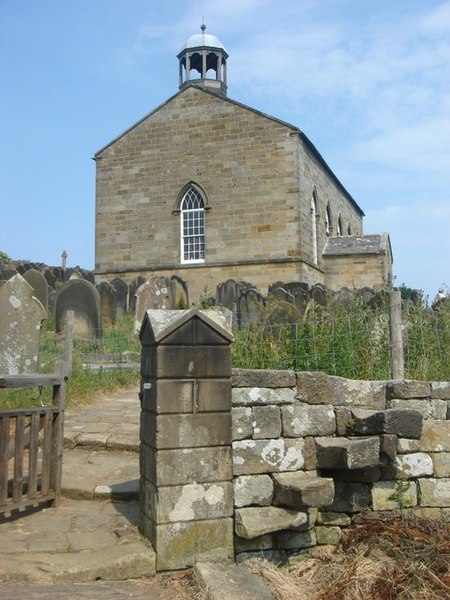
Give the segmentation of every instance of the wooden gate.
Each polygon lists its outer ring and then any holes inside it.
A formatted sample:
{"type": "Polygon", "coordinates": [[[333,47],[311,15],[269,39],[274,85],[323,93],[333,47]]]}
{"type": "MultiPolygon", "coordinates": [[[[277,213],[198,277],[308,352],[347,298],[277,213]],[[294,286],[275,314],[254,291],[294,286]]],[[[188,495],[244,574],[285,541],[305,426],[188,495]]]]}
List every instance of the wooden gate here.
{"type": "Polygon", "coordinates": [[[0,411],[0,515],[16,509],[23,509],[51,501],[54,505],[58,503],[61,491],[61,481],[63,450],[63,432],[65,397],[65,378],[55,374],[45,375],[0,375],[0,388],[10,388],[42,386],[51,385],[53,389],[51,405],[29,408],[0,411]]]}

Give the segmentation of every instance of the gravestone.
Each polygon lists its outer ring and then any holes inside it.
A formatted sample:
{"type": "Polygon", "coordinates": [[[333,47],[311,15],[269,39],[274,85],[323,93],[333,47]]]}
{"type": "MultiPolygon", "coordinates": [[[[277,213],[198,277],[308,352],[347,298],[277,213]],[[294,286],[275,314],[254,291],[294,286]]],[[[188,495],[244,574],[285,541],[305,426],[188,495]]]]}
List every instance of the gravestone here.
{"type": "Polygon", "coordinates": [[[281,302],[286,302],[294,305],[294,298],[293,294],[286,289],[286,288],[280,285],[276,287],[271,287],[269,290],[269,295],[275,299],[281,302]]]}
{"type": "Polygon", "coordinates": [[[58,334],[64,331],[67,320],[67,311],[74,311],[74,316],[73,335],[74,339],[92,342],[96,342],[101,339],[101,307],[100,296],[94,285],[83,279],[70,279],[58,292],[55,301],[55,329],[58,334]]]}
{"type": "Polygon", "coordinates": [[[79,280],[84,279],[82,274],[80,270],[77,268],[73,268],[75,269],[66,269],[65,272],[70,274],[68,279],[70,280],[81,279],[79,280]]]}
{"type": "Polygon", "coordinates": [[[139,331],[142,321],[147,310],[156,309],[170,309],[174,308],[174,282],[163,276],[156,276],[151,278],[139,287],[136,293],[135,326],[135,330],[139,331]]]}
{"type": "Polygon", "coordinates": [[[35,297],[40,301],[44,308],[47,313],[48,309],[48,284],[46,279],[42,273],[36,269],[32,268],[24,273],[23,277],[29,284],[33,288],[35,297]]]}
{"type": "Polygon", "coordinates": [[[144,284],[148,280],[144,277],[139,275],[129,284],[128,301],[128,309],[130,314],[134,315],[136,311],[136,293],[140,286],[144,284]]]}
{"type": "Polygon", "coordinates": [[[188,290],[187,283],[183,279],[176,275],[172,275],[171,279],[173,283],[173,308],[181,309],[189,307],[189,303],[188,290]]]}
{"type": "Polygon", "coordinates": [[[309,290],[309,286],[307,283],[299,282],[289,282],[283,286],[293,295],[294,299],[294,304],[299,311],[303,314],[310,298],[309,290]]]}
{"type": "Polygon", "coordinates": [[[326,291],[324,286],[320,284],[315,284],[311,289],[310,291],[311,299],[318,304],[322,306],[326,306],[326,291]]]}
{"type": "Polygon", "coordinates": [[[0,372],[12,375],[36,372],[38,364],[38,357],[41,327],[47,316],[45,309],[36,297],[32,288],[20,274],[16,274],[0,286],[0,372]]]}
{"type": "Polygon", "coordinates": [[[95,286],[100,295],[101,315],[101,321],[103,325],[114,325],[116,318],[116,298],[113,286],[109,283],[105,281],[101,281],[95,286]]]}
{"type": "Polygon", "coordinates": [[[128,294],[129,289],[126,282],[120,278],[115,278],[110,282],[113,288],[113,292],[115,297],[116,307],[116,313],[117,317],[121,317],[127,314],[128,294]]]}
{"type": "MultiPolygon", "coordinates": [[[[302,319],[302,314],[293,303],[280,300],[276,300],[267,304],[267,315],[266,322],[272,326],[282,326],[286,324],[294,324],[302,319]]],[[[279,328],[273,330],[278,335],[279,328]]]]}
{"type": "Polygon", "coordinates": [[[375,291],[371,288],[367,287],[362,288],[358,290],[358,295],[366,302],[370,302],[375,295],[375,291]]]}
{"type": "Polygon", "coordinates": [[[353,308],[355,303],[355,297],[353,292],[348,288],[345,287],[333,293],[332,300],[332,307],[338,307],[336,308],[343,307],[349,309],[353,308]]]}
{"type": "Polygon", "coordinates": [[[238,298],[238,303],[237,307],[238,313],[238,325],[243,328],[250,326],[249,325],[258,323],[261,319],[261,312],[265,304],[263,296],[255,289],[249,289],[242,293],[238,298]]]}
{"type": "Polygon", "coordinates": [[[56,279],[54,275],[54,274],[50,268],[46,268],[43,270],[43,274],[47,282],[48,286],[49,286],[54,289],[56,285],[56,279]]]}
{"type": "Polygon", "coordinates": [[[54,277],[55,278],[55,282],[63,282],[64,280],[64,274],[61,268],[59,267],[51,267],[50,270],[54,277]]]}
{"type": "Polygon", "coordinates": [[[89,271],[85,269],[81,269],[81,273],[83,278],[91,283],[95,285],[95,275],[93,271],[89,271]]]}
{"type": "Polygon", "coordinates": [[[237,282],[233,279],[228,279],[227,281],[217,285],[216,290],[216,305],[225,307],[235,312],[238,300],[242,294],[251,289],[255,289],[254,285],[248,282],[242,281],[237,282]]]}
{"type": "Polygon", "coordinates": [[[55,305],[57,293],[57,291],[51,288],[50,287],[48,294],[48,311],[49,313],[54,314],[55,310],[55,305]]]}
{"type": "Polygon", "coordinates": [[[238,286],[237,282],[233,279],[228,279],[228,280],[217,285],[216,290],[216,304],[219,306],[223,306],[235,313],[237,304],[238,292],[238,286]]]}

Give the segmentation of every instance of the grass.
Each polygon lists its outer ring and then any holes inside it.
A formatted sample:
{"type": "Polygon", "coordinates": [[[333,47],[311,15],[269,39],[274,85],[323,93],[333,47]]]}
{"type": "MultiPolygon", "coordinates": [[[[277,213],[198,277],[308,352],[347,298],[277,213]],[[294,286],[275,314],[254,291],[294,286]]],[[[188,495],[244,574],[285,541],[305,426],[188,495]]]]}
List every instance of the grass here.
{"type": "MultiPolygon", "coordinates": [[[[231,348],[233,366],[238,368],[261,369],[292,369],[296,371],[319,371],[351,379],[372,380],[390,380],[387,298],[377,306],[371,306],[361,300],[350,307],[336,306],[327,307],[313,306],[305,314],[302,320],[286,324],[274,322],[273,315],[280,313],[270,304],[262,311],[260,323],[234,331],[235,340],[231,348]]],[[[450,301],[443,304],[438,312],[433,311],[424,303],[415,303],[408,301],[403,306],[405,368],[406,378],[429,381],[450,381],[450,301]]],[[[139,384],[139,370],[120,368],[110,371],[105,369],[94,371],[83,368],[87,353],[120,356],[130,353],[139,359],[140,343],[134,331],[133,317],[127,316],[118,320],[114,326],[103,328],[101,344],[76,343],[73,353],[72,372],[67,384],[67,404],[86,402],[102,393],[109,393],[119,388],[139,384]]],[[[39,372],[56,372],[56,360],[63,357],[64,349],[63,341],[53,332],[54,326],[50,319],[47,330],[42,334],[39,361],[39,372]]],[[[42,398],[37,390],[21,389],[17,390],[0,390],[0,406],[4,408],[32,406],[41,401],[51,403],[50,389],[44,389],[42,398]]]]}
{"type": "MultiPolygon", "coordinates": [[[[136,353],[139,358],[140,346],[138,338],[133,332],[133,318],[125,317],[117,322],[115,326],[105,328],[100,347],[84,343],[76,343],[73,350],[72,371],[67,383],[67,406],[89,402],[101,394],[109,393],[121,388],[139,384],[139,369],[120,368],[120,363],[117,369],[111,370],[104,369],[94,370],[84,368],[86,353],[101,351],[103,354],[120,356],[124,352],[136,353]]],[[[4,409],[29,407],[38,406],[40,402],[51,404],[51,386],[43,386],[41,396],[38,388],[0,389],[0,407],[4,409]]],[[[64,347],[63,340],[51,330],[53,324],[49,322],[47,330],[42,333],[39,357],[39,372],[44,373],[58,372],[58,361],[64,357],[64,347]]]]}
{"type": "MultiPolygon", "coordinates": [[[[268,316],[271,310],[270,306],[263,309],[260,323],[234,331],[235,341],[232,347],[232,362],[235,367],[261,369],[292,369],[296,371],[319,371],[351,379],[372,380],[390,380],[389,331],[387,296],[379,306],[371,306],[360,299],[351,307],[338,306],[334,307],[312,306],[302,320],[288,324],[274,324],[268,316]]],[[[450,381],[450,301],[443,304],[439,312],[432,311],[426,304],[415,304],[409,301],[403,306],[405,377],[409,379],[432,381],[450,381]]]]}

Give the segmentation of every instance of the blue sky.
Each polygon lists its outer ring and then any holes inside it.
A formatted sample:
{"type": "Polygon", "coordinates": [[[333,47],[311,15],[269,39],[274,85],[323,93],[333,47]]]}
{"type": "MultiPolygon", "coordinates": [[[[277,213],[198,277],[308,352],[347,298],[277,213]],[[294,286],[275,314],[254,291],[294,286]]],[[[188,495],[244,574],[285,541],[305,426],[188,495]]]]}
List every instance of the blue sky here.
{"type": "Polygon", "coordinates": [[[95,168],[94,153],[178,90],[178,50],[190,35],[198,31],[204,15],[207,31],[219,37],[229,51],[228,71],[229,97],[296,125],[303,130],[366,213],[364,233],[390,232],[393,249],[395,282],[422,289],[432,297],[442,283],[450,283],[450,0],[168,0],[164,3],[149,0],[0,0],[0,249],[14,258],[59,265],[63,249],[68,251],[68,266],[94,267],[95,168]]]}

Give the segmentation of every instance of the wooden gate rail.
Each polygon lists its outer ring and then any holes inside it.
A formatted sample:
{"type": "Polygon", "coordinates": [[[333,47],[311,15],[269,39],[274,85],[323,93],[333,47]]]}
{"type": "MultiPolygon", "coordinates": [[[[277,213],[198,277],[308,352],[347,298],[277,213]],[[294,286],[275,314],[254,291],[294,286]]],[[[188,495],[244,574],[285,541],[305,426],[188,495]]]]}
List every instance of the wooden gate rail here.
{"type": "Polygon", "coordinates": [[[50,501],[56,506],[60,498],[63,450],[63,433],[65,398],[65,378],[55,374],[45,375],[0,375],[0,388],[39,387],[50,384],[53,388],[51,405],[34,408],[17,409],[0,411],[0,515],[16,509],[23,509],[50,501]]]}

